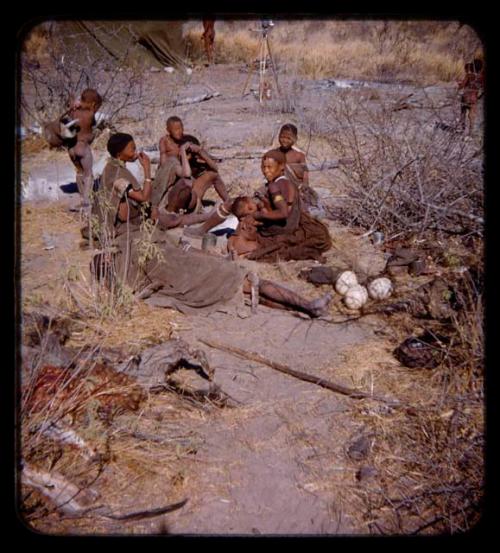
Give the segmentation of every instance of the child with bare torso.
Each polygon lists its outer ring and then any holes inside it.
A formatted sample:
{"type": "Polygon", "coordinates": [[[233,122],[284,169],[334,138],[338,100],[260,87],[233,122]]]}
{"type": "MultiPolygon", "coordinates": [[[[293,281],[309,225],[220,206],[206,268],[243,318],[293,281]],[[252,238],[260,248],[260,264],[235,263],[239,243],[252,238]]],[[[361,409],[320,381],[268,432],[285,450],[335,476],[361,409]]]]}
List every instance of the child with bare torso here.
{"type": "Polygon", "coordinates": [[[468,135],[472,132],[474,125],[478,102],[482,95],[484,84],[484,80],[483,63],[481,59],[477,58],[471,62],[465,64],[465,76],[463,80],[458,83],[459,90],[463,90],[461,101],[460,128],[465,132],[466,120],[468,120],[468,135]]]}
{"type": "Polygon", "coordinates": [[[78,128],[76,135],[72,141],[68,142],[68,152],[71,160],[76,169],[76,183],[82,200],[81,207],[85,209],[90,209],[90,195],[93,185],[93,161],[92,152],[90,146],[94,139],[95,114],[102,104],[102,98],[96,90],[88,88],[82,92],[80,100],[72,103],[70,110],[67,113],[69,117],[77,122],[78,128]]]}
{"type": "Polygon", "coordinates": [[[310,187],[309,180],[309,171],[307,165],[305,153],[295,146],[298,138],[298,131],[296,126],[292,124],[286,124],[281,127],[278,138],[280,146],[279,149],[285,156],[286,160],[285,173],[286,178],[295,184],[299,191],[304,209],[318,204],[318,197],[316,192],[310,187]]]}
{"type": "Polygon", "coordinates": [[[199,145],[199,141],[194,137],[190,135],[185,135],[182,121],[178,116],[173,116],[168,118],[166,125],[167,133],[161,138],[159,143],[160,155],[160,166],[171,156],[179,157],[180,153],[180,147],[187,142],[189,142],[189,161],[191,168],[191,197],[181,209],[192,210],[194,206],[195,213],[201,211],[203,196],[212,185],[223,201],[229,200],[229,196],[224,183],[219,175],[217,164],[203,148],[199,145]]]}
{"type": "Polygon", "coordinates": [[[290,124],[286,124],[281,127],[278,138],[280,145],[280,150],[285,154],[286,160],[285,175],[289,178],[296,180],[299,189],[303,186],[309,186],[309,174],[306,162],[306,158],[304,152],[295,147],[298,137],[297,126],[290,124]]]}
{"type": "Polygon", "coordinates": [[[258,248],[257,233],[257,227],[263,225],[252,216],[259,210],[259,205],[254,198],[247,196],[239,196],[233,202],[230,209],[231,213],[237,217],[239,221],[237,229],[228,239],[228,251],[235,257],[238,255],[243,256],[258,248]]]}

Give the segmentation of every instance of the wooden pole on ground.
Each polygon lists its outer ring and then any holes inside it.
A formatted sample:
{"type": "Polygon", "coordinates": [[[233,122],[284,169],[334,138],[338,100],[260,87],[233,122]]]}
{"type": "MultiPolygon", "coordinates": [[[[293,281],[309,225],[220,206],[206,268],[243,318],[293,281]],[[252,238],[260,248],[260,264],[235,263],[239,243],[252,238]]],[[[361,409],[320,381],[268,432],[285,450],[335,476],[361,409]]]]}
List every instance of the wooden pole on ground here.
{"type": "Polygon", "coordinates": [[[213,348],[228,352],[243,358],[266,365],[278,371],[303,381],[309,382],[343,395],[356,399],[370,399],[383,402],[393,407],[403,407],[402,403],[398,400],[368,393],[350,388],[303,372],[294,370],[283,364],[272,361],[257,353],[247,351],[210,340],[199,339],[199,341],[213,348]]]}

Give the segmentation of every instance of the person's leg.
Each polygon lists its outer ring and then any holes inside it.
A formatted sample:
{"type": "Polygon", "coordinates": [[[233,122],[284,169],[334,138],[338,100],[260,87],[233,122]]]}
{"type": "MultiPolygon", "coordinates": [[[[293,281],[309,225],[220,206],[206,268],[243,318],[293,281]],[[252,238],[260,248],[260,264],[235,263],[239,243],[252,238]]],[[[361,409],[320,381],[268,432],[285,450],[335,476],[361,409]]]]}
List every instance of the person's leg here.
{"type": "Polygon", "coordinates": [[[196,195],[195,203],[191,202],[190,208],[194,208],[197,212],[201,210],[202,204],[202,200],[205,194],[209,188],[213,185],[215,180],[217,176],[217,173],[213,171],[205,171],[204,173],[194,180],[192,186],[194,195],[196,195]]]}
{"type": "Polygon", "coordinates": [[[468,133],[469,135],[473,133],[474,128],[474,124],[476,112],[476,108],[477,108],[476,104],[472,104],[470,107],[468,115],[469,123],[468,133]]]}
{"type": "MultiPolygon", "coordinates": [[[[318,317],[326,314],[328,305],[332,297],[330,292],[321,297],[311,301],[307,300],[298,294],[283,286],[268,280],[260,280],[259,285],[259,298],[265,300],[268,305],[270,303],[287,308],[302,311],[313,317],[318,317]]],[[[244,287],[244,292],[250,292],[250,283],[246,281],[244,287]]]]}
{"type": "Polygon", "coordinates": [[[175,213],[182,209],[188,209],[192,198],[192,191],[190,182],[185,179],[179,179],[168,192],[167,203],[167,211],[175,213]]]}
{"type": "Polygon", "coordinates": [[[80,145],[81,158],[80,162],[82,166],[83,170],[82,189],[82,204],[86,206],[90,206],[90,195],[92,191],[93,187],[93,158],[91,149],[89,145],[85,143],[80,143],[76,146],[80,145]]]}
{"type": "Polygon", "coordinates": [[[93,159],[91,150],[88,144],[78,141],[76,145],[68,150],[69,156],[75,167],[76,171],[76,183],[81,199],[82,206],[87,207],[90,205],[90,191],[92,190],[93,180],[92,168],[93,166],[93,159]]]}
{"type": "Polygon", "coordinates": [[[468,110],[468,106],[466,104],[462,103],[461,105],[461,109],[459,125],[460,130],[463,131],[465,130],[466,120],[468,110]]]}
{"type": "Polygon", "coordinates": [[[231,200],[227,200],[227,201],[220,205],[210,213],[208,218],[201,226],[194,228],[187,229],[183,232],[188,236],[196,237],[200,237],[208,232],[214,227],[218,225],[231,215],[229,209],[232,202],[231,200]]]}
{"type": "Polygon", "coordinates": [[[229,199],[229,195],[225,184],[219,174],[217,172],[217,176],[214,181],[214,188],[217,193],[223,201],[227,201],[229,199]]]}
{"type": "Polygon", "coordinates": [[[181,226],[188,226],[205,222],[211,216],[210,212],[206,213],[189,213],[183,214],[180,222],[181,226]]]}
{"type": "Polygon", "coordinates": [[[215,31],[213,25],[212,25],[209,30],[208,35],[208,40],[209,44],[208,53],[209,63],[212,64],[214,59],[214,49],[215,35],[215,31]]]}

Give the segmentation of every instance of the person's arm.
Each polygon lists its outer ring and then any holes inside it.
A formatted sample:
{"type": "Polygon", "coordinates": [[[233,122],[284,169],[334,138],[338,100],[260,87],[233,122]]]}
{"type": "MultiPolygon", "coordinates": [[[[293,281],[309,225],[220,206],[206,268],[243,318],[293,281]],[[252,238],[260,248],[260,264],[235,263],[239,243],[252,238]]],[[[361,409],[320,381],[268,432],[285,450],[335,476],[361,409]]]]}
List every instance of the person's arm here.
{"type": "Polygon", "coordinates": [[[460,90],[464,88],[465,88],[469,81],[469,76],[466,74],[464,78],[458,82],[458,89],[460,90]]]}
{"type": "Polygon", "coordinates": [[[259,210],[263,208],[272,209],[272,207],[269,200],[267,196],[267,190],[265,186],[262,186],[257,189],[254,193],[254,198],[256,199],[259,210]]]}
{"type": "Polygon", "coordinates": [[[189,148],[192,153],[197,155],[203,159],[211,170],[217,172],[218,170],[218,166],[217,164],[206,151],[199,146],[195,144],[190,144],[189,148]]]}
{"type": "Polygon", "coordinates": [[[144,187],[140,190],[134,190],[132,189],[128,191],[128,197],[136,201],[141,203],[150,201],[152,188],[151,169],[151,164],[149,156],[143,152],[138,153],[138,159],[143,168],[144,172],[144,187]]]}
{"type": "Polygon", "coordinates": [[[290,210],[285,195],[289,191],[287,187],[286,193],[279,184],[271,183],[269,186],[269,194],[273,201],[274,209],[270,209],[265,207],[255,213],[254,217],[257,221],[266,220],[270,220],[274,221],[287,219],[290,210]]]}
{"type": "Polygon", "coordinates": [[[307,187],[308,185],[309,187],[309,172],[307,164],[305,155],[300,156],[302,157],[301,162],[302,162],[304,167],[303,178],[303,185],[307,187]]]}
{"type": "Polygon", "coordinates": [[[192,176],[192,171],[186,153],[187,148],[189,147],[189,143],[186,143],[181,146],[179,150],[180,158],[181,163],[176,167],[176,174],[178,177],[189,178],[192,176]]]}

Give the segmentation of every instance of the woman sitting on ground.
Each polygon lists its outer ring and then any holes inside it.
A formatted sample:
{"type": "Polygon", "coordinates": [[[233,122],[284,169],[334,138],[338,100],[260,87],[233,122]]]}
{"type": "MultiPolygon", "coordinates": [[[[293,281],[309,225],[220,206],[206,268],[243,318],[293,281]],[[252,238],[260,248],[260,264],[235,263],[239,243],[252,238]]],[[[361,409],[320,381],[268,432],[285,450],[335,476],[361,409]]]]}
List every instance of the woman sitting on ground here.
{"type": "MultiPolygon", "coordinates": [[[[159,227],[164,229],[204,222],[210,214],[179,214],[167,212],[163,205],[164,191],[157,188],[164,185],[164,178],[157,184],[153,183],[151,176],[151,163],[149,158],[144,152],[138,153],[134,139],[129,133],[117,133],[108,138],[107,149],[111,157],[104,168],[101,178],[101,187],[96,196],[95,211],[98,215],[100,230],[106,229],[111,237],[119,235],[126,230],[127,224],[137,226],[146,218],[150,218],[154,221],[158,221],[159,227]],[[126,167],[126,162],[133,162],[138,159],[144,171],[144,179],[142,187],[136,178],[126,167]]],[[[179,162],[171,171],[181,173],[184,169],[179,162]]]]}
{"type": "MultiPolygon", "coordinates": [[[[315,300],[308,300],[283,286],[267,280],[260,280],[246,268],[237,263],[190,247],[182,249],[175,245],[171,236],[155,227],[149,233],[140,225],[132,223],[137,217],[136,211],[130,208],[130,201],[147,201],[150,190],[147,186],[148,178],[148,165],[147,156],[140,156],[147,180],[141,194],[121,176],[111,180],[112,196],[116,199],[108,208],[108,223],[116,222],[119,232],[115,232],[108,248],[94,255],[91,265],[93,275],[110,286],[118,281],[129,286],[133,292],[153,305],[176,308],[183,312],[196,312],[218,310],[223,303],[225,310],[243,303],[243,293],[253,293],[254,300],[258,294],[258,301],[269,306],[302,311],[313,317],[325,316],[332,294],[327,294],[315,300]]],[[[131,156],[134,145],[129,142],[131,156]]],[[[105,189],[110,185],[106,180],[105,189]]]]}
{"type": "MultiPolygon", "coordinates": [[[[286,160],[285,156],[280,150],[270,150],[263,156],[261,164],[262,171],[267,181],[262,191],[255,193],[259,203],[259,209],[252,213],[252,217],[261,224],[256,230],[257,247],[249,253],[238,250],[238,246],[234,247],[237,254],[245,254],[248,259],[268,262],[311,259],[322,261],[322,254],[330,248],[332,244],[327,227],[317,219],[305,212],[302,208],[300,195],[297,187],[284,176],[286,160]]],[[[215,213],[200,227],[185,230],[186,235],[195,236],[207,232],[231,213],[233,201],[222,203],[215,213]]]]}

